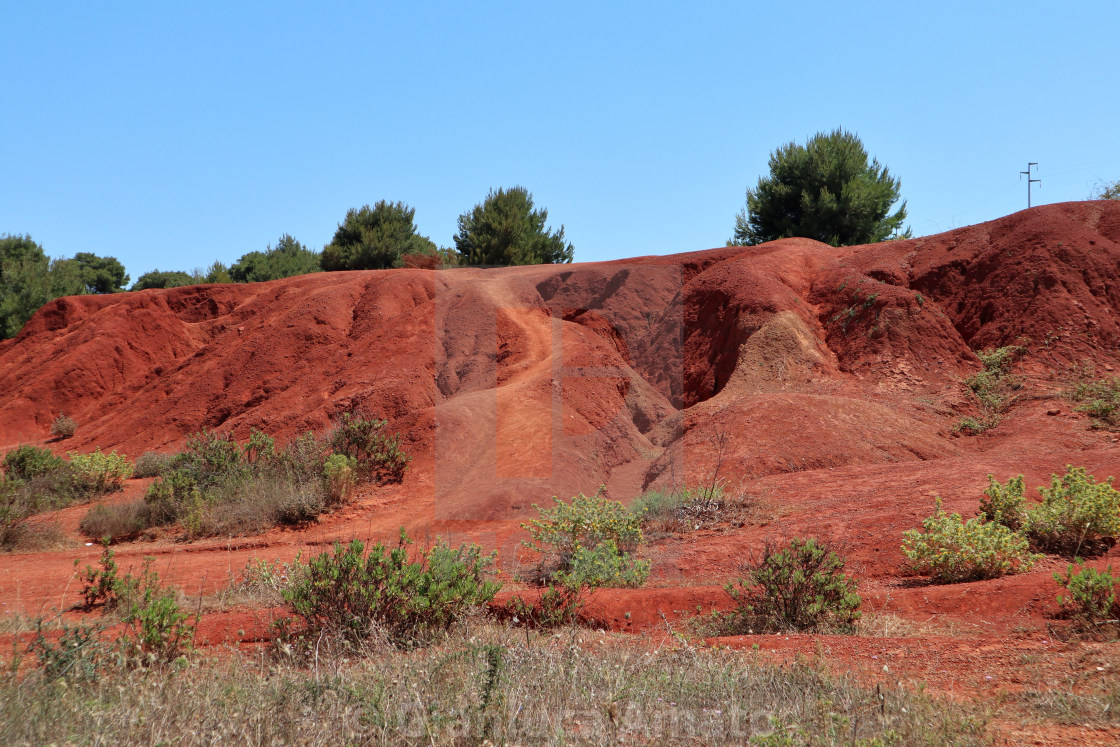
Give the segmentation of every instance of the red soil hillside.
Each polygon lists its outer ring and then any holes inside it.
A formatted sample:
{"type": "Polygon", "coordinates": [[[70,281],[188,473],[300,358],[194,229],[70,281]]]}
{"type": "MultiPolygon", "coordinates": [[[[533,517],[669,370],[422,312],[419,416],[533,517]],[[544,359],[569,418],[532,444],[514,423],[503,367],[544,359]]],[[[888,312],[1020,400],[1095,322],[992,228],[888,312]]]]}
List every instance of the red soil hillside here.
{"type": "MultiPolygon", "coordinates": [[[[653,534],[643,553],[653,564],[648,588],[597,591],[588,610],[601,625],[623,630],[661,628],[684,611],[729,604],[721,587],[763,545],[795,536],[821,537],[844,551],[868,610],[899,616],[907,627],[941,625],[936,634],[831,638],[752,636],[766,654],[778,657],[825,648],[838,667],[896,681],[918,678],[938,692],[966,698],[1063,679],[1084,658],[1081,649],[1064,648],[1060,665],[1020,656],[1022,650],[1049,651],[1057,588],[1051,575],[1066,562],[1050,556],[1029,573],[971,584],[928,585],[909,576],[899,545],[903,531],[919,526],[939,495],[946,510],[973,516],[989,473],[1002,480],[1022,472],[1030,494],[1069,464],[1083,465],[1100,479],[1120,474],[1120,444],[1061,397],[1075,368],[1109,376],[1120,363],[1120,203],[1101,201],[1046,206],[932,237],[837,249],[804,239],[602,263],[508,268],[324,273],[259,284],[204,286],[58,299],[37,313],[15,339],[0,342],[0,450],[31,441],[62,451],[173,449],[204,426],[244,439],[255,426],[284,440],[329,425],[334,414],[357,407],[388,418],[413,458],[402,485],[363,487],[354,503],[307,526],[254,536],[181,542],[172,534],[117,547],[122,569],[156,555],[161,574],[193,593],[224,588],[250,558],[290,558],[351,537],[390,539],[403,524],[415,535],[471,538],[500,551],[500,569],[514,577],[532,504],[606,487],[609,496],[629,502],[648,486],[708,483],[715,477],[748,503],[744,513],[707,520],[685,532],[653,534]],[[962,381],[981,368],[975,352],[1012,343],[1027,351],[1014,370],[1025,386],[999,426],[973,438],[954,431],[962,416],[978,414],[975,399],[962,381]],[[50,442],[49,426],[61,411],[78,421],[76,437],[50,442]]],[[[77,530],[85,505],[51,514],[65,536],[51,551],[0,554],[0,620],[75,602],[74,560],[93,563],[98,553],[77,530]]],[[[267,639],[267,611],[240,610],[205,616],[201,641],[267,639]]],[[[1043,743],[1116,743],[1072,728],[1043,743]]],[[[140,496],[146,483],[131,480],[121,501],[140,496]]],[[[1120,547],[1095,563],[1120,565],[1120,547]]],[[[1116,644],[1097,653],[1115,662],[1116,644]]]]}
{"type": "Polygon", "coordinates": [[[318,274],[261,284],[204,286],[56,300],[41,310],[15,339],[0,343],[0,445],[44,441],[52,418],[64,411],[80,423],[78,434],[59,449],[115,448],[135,457],[145,450],[172,448],[200,427],[232,431],[240,438],[257,426],[284,438],[327,425],[332,414],[356,406],[387,416],[417,457],[410,478],[440,500],[440,514],[448,518],[499,518],[515,506],[604,484],[630,494],[649,481],[699,479],[709,467],[713,434],[727,432],[727,473],[750,478],[796,470],[950,457],[962,452],[949,427],[968,404],[959,381],[978,367],[972,350],[1027,339],[1049,362],[1114,361],[1120,337],[1120,204],[1103,201],[1046,206],[934,237],[836,249],[799,238],[758,246],[602,263],[484,270],[406,270],[318,274]]]}

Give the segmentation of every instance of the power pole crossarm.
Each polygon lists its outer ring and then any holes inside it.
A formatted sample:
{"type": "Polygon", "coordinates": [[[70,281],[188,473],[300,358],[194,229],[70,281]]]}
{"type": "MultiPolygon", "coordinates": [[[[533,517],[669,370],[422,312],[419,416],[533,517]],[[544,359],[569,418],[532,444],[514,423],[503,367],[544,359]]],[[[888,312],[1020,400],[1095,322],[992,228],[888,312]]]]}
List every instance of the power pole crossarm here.
{"type": "Polygon", "coordinates": [[[1027,171],[1021,171],[1020,174],[1028,177],[1027,183],[1028,189],[1028,210],[1031,206],[1031,185],[1038,182],[1041,186],[1041,179],[1037,179],[1031,178],[1031,167],[1037,167],[1038,163],[1029,161],[1027,171]]]}

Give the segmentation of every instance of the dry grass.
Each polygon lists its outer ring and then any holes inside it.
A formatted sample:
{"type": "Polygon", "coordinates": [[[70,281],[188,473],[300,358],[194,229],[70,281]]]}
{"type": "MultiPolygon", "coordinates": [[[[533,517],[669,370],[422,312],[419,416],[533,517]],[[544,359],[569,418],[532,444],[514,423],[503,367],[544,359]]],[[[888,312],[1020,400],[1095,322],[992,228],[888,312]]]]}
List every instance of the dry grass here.
{"type": "Polygon", "coordinates": [[[0,680],[0,743],[16,745],[70,742],[88,744],[215,743],[284,744],[475,744],[479,743],[586,744],[623,743],[681,744],[742,742],[754,736],[772,735],[768,744],[846,743],[894,734],[891,744],[983,744],[986,719],[959,707],[899,689],[869,690],[806,661],[785,668],[763,663],[750,654],[690,648],[649,648],[649,642],[571,629],[551,637],[474,622],[432,647],[409,651],[385,647],[334,649],[324,640],[276,660],[262,652],[198,658],[190,664],[139,671],[110,670],[94,682],[50,683],[38,672],[0,680]]]}

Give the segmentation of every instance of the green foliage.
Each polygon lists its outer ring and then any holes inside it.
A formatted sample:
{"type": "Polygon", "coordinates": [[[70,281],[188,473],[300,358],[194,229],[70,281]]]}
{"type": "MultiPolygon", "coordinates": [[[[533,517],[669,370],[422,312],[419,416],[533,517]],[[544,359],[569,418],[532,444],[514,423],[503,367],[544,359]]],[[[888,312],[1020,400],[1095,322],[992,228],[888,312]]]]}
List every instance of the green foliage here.
{"type": "Polygon", "coordinates": [[[861,140],[853,133],[838,129],[830,133],[817,133],[804,146],[791,142],[771,153],[769,161],[770,176],[759,179],[756,188],[747,190],[746,207],[736,217],[734,233],[728,244],[749,245],[794,236],[811,238],[836,246],[872,243],[898,237],[910,237],[910,230],[902,227],[906,217],[905,201],[893,215],[889,210],[899,199],[901,183],[874,159],[870,160],[861,140]]]}
{"type": "Polygon", "coordinates": [[[323,472],[329,498],[333,503],[343,503],[349,500],[355,490],[357,477],[357,458],[342,454],[332,454],[325,460],[323,472]]]}
{"type": "Polygon", "coordinates": [[[1086,413],[1091,419],[1094,429],[1113,430],[1120,427],[1120,377],[1102,378],[1078,382],[1067,395],[1077,404],[1075,408],[1078,412],[1086,413]]]}
{"type": "Polygon", "coordinates": [[[938,497],[935,513],[923,521],[923,531],[909,530],[904,533],[903,551],[916,572],[931,575],[940,582],[949,583],[995,578],[1005,575],[1030,570],[1040,557],[1029,552],[1029,543],[1025,537],[1001,524],[976,518],[965,522],[959,514],[945,514],[938,497]]]}
{"type": "Polygon", "coordinates": [[[229,269],[229,275],[232,280],[239,283],[268,281],[317,272],[321,270],[321,258],[319,253],[309,250],[289,234],[285,234],[280,237],[275,248],[269,245],[264,252],[254,251],[241,256],[229,269]]]}
{"type": "Polygon", "coordinates": [[[531,539],[523,544],[541,555],[540,571],[543,577],[549,567],[552,579],[594,585],[593,581],[606,577],[625,585],[644,582],[649,570],[649,564],[634,560],[631,556],[643,542],[642,519],[618,502],[604,498],[601,491],[590,497],[580,493],[567,503],[554,496],[552,508],[543,508],[534,504],[541,518],[522,523],[521,527],[529,532],[531,539]]]}
{"type": "Polygon", "coordinates": [[[122,490],[124,481],[132,476],[133,466],[126,457],[117,454],[115,450],[105,455],[98,449],[93,453],[84,454],[72,453],[68,456],[76,476],[87,493],[99,495],[122,490]]]}
{"type": "Polygon", "coordinates": [[[978,351],[977,355],[983,366],[981,371],[965,380],[965,384],[977,399],[981,409],[980,418],[966,417],[954,429],[974,435],[996,426],[1018,396],[1016,392],[1023,386],[1021,380],[1011,374],[1013,364],[1025,350],[1020,346],[1005,346],[1000,348],[978,351]]]}
{"type": "Polygon", "coordinates": [[[623,587],[638,588],[647,581],[650,571],[650,562],[636,559],[632,554],[621,552],[614,541],[609,539],[591,547],[577,547],[566,569],[557,570],[552,577],[563,586],[571,588],[623,587]]]}
{"type": "Polygon", "coordinates": [[[52,436],[61,440],[67,439],[73,437],[77,429],[77,422],[72,418],[62,413],[53,421],[50,430],[52,436]]]}
{"type": "Polygon", "coordinates": [[[372,208],[366,204],[360,209],[349,209],[343,223],[339,225],[330,244],[324,247],[321,257],[322,269],[327,271],[381,269],[400,267],[402,256],[411,254],[434,255],[438,253],[436,245],[429,239],[419,234],[414,223],[415,209],[401,202],[393,203],[381,199],[372,208]]]}
{"type": "Polygon", "coordinates": [[[372,474],[385,481],[398,482],[402,480],[410,459],[402,448],[399,434],[386,435],[383,431],[388,421],[356,412],[341,413],[338,423],[330,436],[329,443],[335,453],[355,458],[358,472],[364,475],[372,474]]]}
{"type": "Polygon", "coordinates": [[[312,559],[297,581],[282,594],[294,612],[304,619],[311,630],[327,630],[358,640],[380,631],[396,643],[408,645],[423,642],[444,631],[470,610],[488,604],[502,584],[487,579],[495,555],[485,556],[477,545],[463,545],[456,549],[442,543],[413,553],[414,560],[409,559],[410,541],[402,528],[398,546],[390,549],[379,543],[372,546],[367,553],[363,543],[355,539],[346,548],[336,542],[333,552],[325,552],[312,559]]]}
{"type": "Polygon", "coordinates": [[[1019,530],[1022,525],[1024,516],[1024,500],[1023,475],[1009,478],[1007,485],[1003,485],[988,474],[989,486],[984,492],[984,497],[980,499],[980,517],[987,521],[1001,524],[1014,531],[1019,530]]]}
{"type": "Polygon", "coordinates": [[[1120,494],[1112,486],[1112,478],[1098,484],[1083,467],[1068,466],[1065,476],[1053,475],[1050,488],[1039,488],[1043,502],[1028,509],[1023,520],[1023,529],[1038,549],[1067,555],[1097,554],[1112,546],[1120,533],[1120,494]]]}
{"type": "Polygon", "coordinates": [[[857,593],[855,581],[844,572],[844,560],[810,537],[805,540],[793,539],[783,549],[767,546],[760,560],[749,570],[747,578],[724,587],[737,605],[729,620],[732,629],[740,633],[747,631],[797,630],[801,631],[834,630],[850,632],[860,616],[861,599],[857,593]]]}
{"type": "Polygon", "coordinates": [[[4,454],[3,465],[5,477],[10,480],[30,480],[66,468],[66,461],[53,454],[50,450],[30,445],[22,445],[4,454]]]}
{"type": "Polygon", "coordinates": [[[81,682],[97,680],[109,653],[99,637],[105,626],[99,625],[80,624],[72,626],[63,622],[61,634],[53,641],[44,634],[42,620],[37,620],[36,636],[30,643],[29,652],[35,655],[39,666],[48,681],[64,680],[68,682],[81,682]]]}
{"type": "Polygon", "coordinates": [[[630,510],[640,518],[644,527],[652,527],[669,532],[688,532],[717,521],[726,513],[727,506],[722,485],[716,484],[709,487],[686,487],[674,489],[661,489],[646,491],[633,502],[630,510]]]}
{"type": "Polygon", "coordinates": [[[134,291],[150,289],[162,289],[179,287],[197,284],[201,282],[190,274],[180,271],[161,271],[157,269],[141,275],[132,286],[130,290],[134,291]]]}
{"type": "Polygon", "coordinates": [[[47,302],[63,296],[76,295],[87,292],[81,264],[73,260],[51,259],[46,256],[42,248],[28,236],[13,236],[5,234],[0,236],[0,338],[14,337],[30,317],[47,302]]]}
{"type": "Polygon", "coordinates": [[[510,189],[491,190],[484,201],[458,217],[458,233],[454,237],[456,248],[465,265],[516,265],[558,263],[571,263],[573,255],[573,246],[569,243],[565,244],[563,226],[555,232],[545,228],[549,212],[545,209],[534,210],[532,195],[523,187],[517,186],[510,189]]]}
{"type": "Polygon", "coordinates": [[[1078,572],[1074,573],[1074,565],[1070,563],[1067,567],[1065,574],[1053,573],[1054,580],[1068,592],[1068,596],[1059,594],[1057,601],[1066,612],[1086,622],[1096,622],[1120,616],[1120,608],[1117,607],[1114,588],[1118,580],[1113,577],[1111,564],[1105,571],[1099,571],[1087,566],[1082,566],[1078,572]]]}
{"type": "Polygon", "coordinates": [[[197,614],[193,616],[181,609],[175,591],[162,585],[157,572],[151,569],[153,558],[146,557],[139,577],[127,575],[120,581],[120,597],[124,629],[118,640],[127,659],[141,665],[158,662],[170,662],[191,650],[198,621],[197,614]]]}
{"type": "Polygon", "coordinates": [[[92,294],[103,294],[121,292],[129,281],[129,277],[123,265],[114,257],[102,257],[86,252],[79,252],[70,260],[64,260],[74,263],[78,270],[78,274],[84,287],[84,292],[92,294]]]}
{"type": "MultiPolygon", "coordinates": [[[[103,542],[104,548],[99,563],[100,569],[87,565],[78,574],[78,578],[84,584],[81,592],[86,610],[99,605],[103,605],[107,609],[113,609],[119,604],[121,597],[127,590],[126,583],[119,576],[118,567],[108,541],[103,542]]],[[[75,569],[79,564],[79,559],[74,560],[75,569]]]]}
{"type": "Polygon", "coordinates": [[[536,628],[550,629],[572,624],[577,621],[592,587],[584,585],[571,585],[566,582],[549,583],[540,594],[534,603],[526,600],[520,595],[512,597],[506,605],[506,611],[514,623],[536,628]]]}

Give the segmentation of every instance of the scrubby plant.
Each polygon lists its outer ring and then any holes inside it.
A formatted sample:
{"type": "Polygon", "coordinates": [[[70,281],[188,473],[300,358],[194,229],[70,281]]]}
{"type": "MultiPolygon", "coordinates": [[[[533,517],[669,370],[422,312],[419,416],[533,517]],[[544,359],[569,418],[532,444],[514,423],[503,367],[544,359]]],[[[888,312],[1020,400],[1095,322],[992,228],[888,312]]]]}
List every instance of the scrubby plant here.
{"type": "Polygon", "coordinates": [[[914,571],[932,576],[942,583],[952,583],[993,578],[1028,570],[1036,563],[1040,556],[1030,553],[1027,538],[1001,524],[976,518],[964,521],[960,515],[944,513],[938,497],[935,513],[923,521],[923,529],[905,531],[902,548],[914,571]]]}
{"type": "Polygon", "coordinates": [[[4,477],[10,480],[29,480],[49,474],[66,468],[66,461],[53,454],[50,450],[30,445],[22,445],[5,454],[3,461],[4,477]]]}
{"type": "Polygon", "coordinates": [[[139,478],[145,478],[158,477],[169,471],[174,467],[176,460],[175,455],[151,451],[147,451],[137,458],[133,470],[133,476],[139,478]]]}
{"type": "Polygon", "coordinates": [[[109,659],[109,649],[100,638],[105,626],[96,624],[80,624],[73,626],[62,622],[61,633],[53,640],[44,634],[42,619],[36,623],[36,633],[27,650],[35,656],[44,676],[48,681],[63,680],[70,682],[79,682],[95,680],[99,677],[105,661],[109,659]]]}
{"type": "Polygon", "coordinates": [[[737,605],[727,620],[731,632],[790,630],[808,631],[823,630],[850,632],[859,618],[861,601],[854,580],[844,572],[844,560],[814,539],[792,539],[785,548],[767,546],[758,560],[748,570],[746,577],[724,587],[737,605]]]}
{"type": "Polygon", "coordinates": [[[1043,498],[1042,503],[1031,507],[1026,511],[1023,521],[1023,529],[1037,549],[1069,555],[1097,554],[1112,546],[1120,533],[1120,494],[1112,486],[1112,478],[1098,484],[1085,468],[1068,465],[1065,476],[1053,475],[1050,488],[1039,488],[1043,498]]]}
{"type": "Polygon", "coordinates": [[[1025,352],[1023,347],[1013,345],[980,351],[976,353],[983,367],[981,371],[974,375],[965,379],[965,384],[973,393],[982,408],[980,417],[967,417],[958,424],[955,430],[975,435],[997,425],[1018,396],[1016,392],[1022,387],[1022,381],[1011,373],[1014,362],[1025,352]]]}
{"type": "Polygon", "coordinates": [[[606,541],[612,541],[620,553],[633,553],[644,540],[640,518],[617,501],[604,498],[601,490],[591,497],[579,493],[567,503],[554,496],[552,509],[533,505],[541,517],[520,525],[530,533],[531,540],[524,542],[525,546],[541,554],[543,562],[554,558],[562,569],[567,569],[578,548],[593,548],[606,541]]]}
{"type": "Polygon", "coordinates": [[[170,662],[191,650],[199,618],[197,612],[193,615],[181,609],[175,590],[163,586],[157,573],[151,567],[154,558],[146,557],[138,578],[127,574],[120,582],[120,597],[124,629],[117,640],[128,663],[144,665],[156,662],[170,662]]]}
{"type": "Polygon", "coordinates": [[[402,449],[399,434],[388,435],[383,432],[388,421],[356,412],[344,412],[339,417],[338,423],[329,438],[329,445],[335,453],[353,458],[361,471],[367,475],[372,474],[385,481],[398,482],[402,480],[410,458],[402,449]]]}
{"type": "Polygon", "coordinates": [[[636,588],[642,586],[648,578],[650,571],[650,561],[636,559],[632,554],[620,552],[614,540],[607,540],[592,547],[578,547],[566,569],[557,570],[553,575],[554,580],[566,587],[586,587],[590,588],[605,587],[625,587],[636,588]]]}
{"type": "Polygon", "coordinates": [[[1076,403],[1075,409],[1088,415],[1094,428],[1108,430],[1112,430],[1120,427],[1120,377],[1098,379],[1092,378],[1078,382],[1067,392],[1067,396],[1076,403]]]}
{"type": "Polygon", "coordinates": [[[442,543],[409,554],[411,542],[402,528],[397,547],[389,548],[379,543],[369,548],[356,539],[346,546],[336,543],[333,550],[312,558],[296,582],[283,591],[284,598],[293,611],[302,618],[310,629],[337,633],[355,641],[380,631],[401,646],[421,643],[444,631],[470,610],[488,604],[502,584],[488,579],[495,555],[484,555],[478,545],[462,545],[456,549],[442,543]]]}
{"type": "Polygon", "coordinates": [[[579,584],[573,585],[562,582],[553,582],[544,587],[535,601],[527,601],[522,594],[514,596],[506,604],[505,611],[515,625],[522,624],[535,628],[551,629],[577,623],[592,587],[579,584]]]}
{"type": "Polygon", "coordinates": [[[60,413],[58,417],[53,421],[50,430],[50,434],[54,437],[60,439],[68,439],[75,435],[77,428],[77,422],[72,418],[64,414],[60,413]]]}
{"type": "MultiPolygon", "coordinates": [[[[107,539],[103,543],[104,548],[99,562],[100,568],[94,568],[88,565],[78,573],[78,578],[84,584],[81,593],[84,600],[84,605],[88,610],[100,604],[108,610],[117,606],[126,587],[125,583],[119,576],[118,567],[114,559],[114,554],[107,539]]],[[[79,564],[79,559],[74,560],[75,569],[79,564]]]]}
{"type": "Polygon", "coordinates": [[[101,495],[123,489],[123,482],[133,474],[133,466],[126,457],[117,454],[115,450],[104,455],[99,448],[93,453],[82,454],[70,453],[69,459],[77,478],[86,492],[92,495],[101,495]]]}
{"type": "Polygon", "coordinates": [[[1059,594],[1057,601],[1066,613],[1083,621],[1093,623],[1120,616],[1120,608],[1116,605],[1115,588],[1118,579],[1113,577],[1111,564],[1105,571],[1099,571],[1084,565],[1075,573],[1073,564],[1069,564],[1064,574],[1053,573],[1054,580],[1067,591],[1068,596],[1059,594]]]}
{"type": "Polygon", "coordinates": [[[326,482],[328,499],[335,504],[343,503],[349,500],[356,486],[357,472],[357,458],[342,454],[332,454],[324,462],[323,475],[326,482]]]}
{"type": "Polygon", "coordinates": [[[631,511],[640,518],[644,527],[671,532],[684,532],[696,530],[707,524],[713,523],[723,516],[727,506],[723,486],[718,483],[706,488],[690,487],[648,490],[636,499],[631,506],[631,511]]]}
{"type": "Polygon", "coordinates": [[[1010,478],[1005,486],[994,479],[992,474],[988,474],[989,486],[984,492],[984,496],[980,500],[980,517],[987,521],[999,523],[1014,531],[1018,530],[1022,525],[1024,514],[1023,479],[1022,475],[1010,478]]]}

